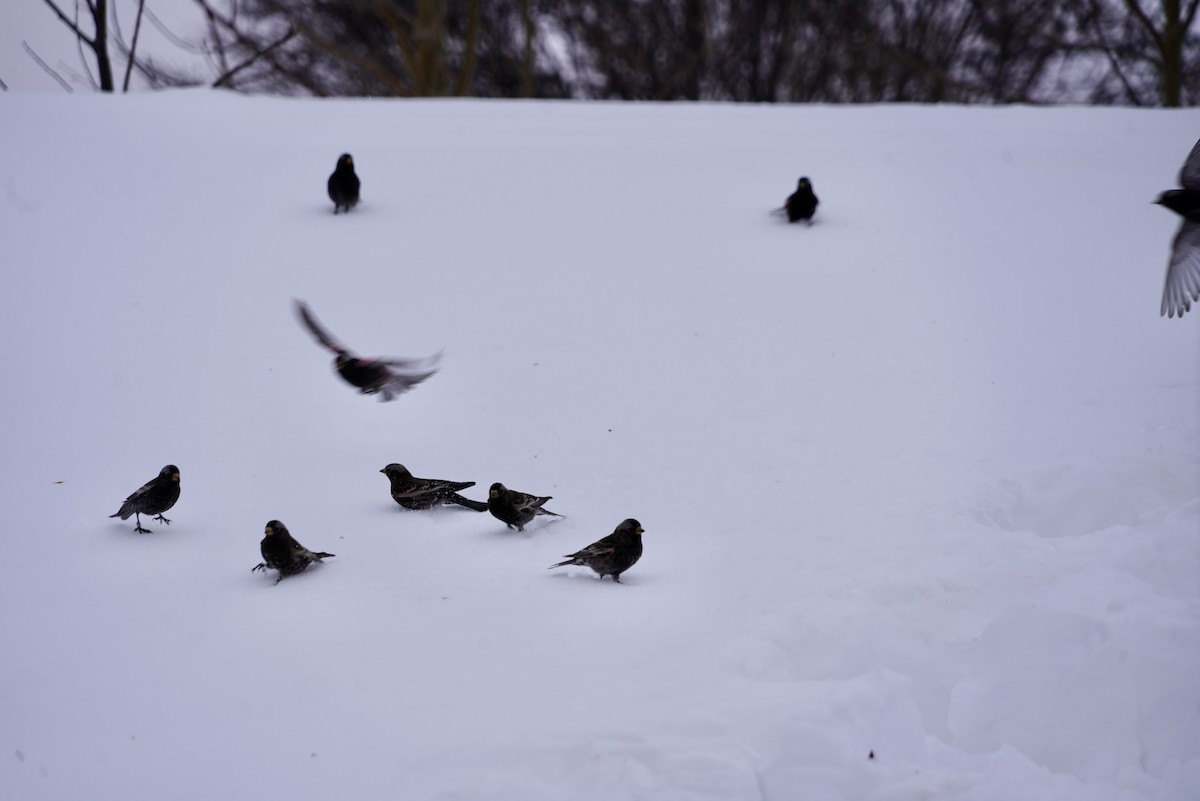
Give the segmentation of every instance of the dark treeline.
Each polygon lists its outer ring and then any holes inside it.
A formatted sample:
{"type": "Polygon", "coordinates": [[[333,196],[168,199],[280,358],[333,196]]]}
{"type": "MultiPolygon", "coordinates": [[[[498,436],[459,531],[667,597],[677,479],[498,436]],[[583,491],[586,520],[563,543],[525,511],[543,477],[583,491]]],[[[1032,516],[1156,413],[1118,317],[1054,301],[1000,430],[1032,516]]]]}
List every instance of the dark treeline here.
{"type": "Polygon", "coordinates": [[[208,43],[220,85],[244,91],[331,96],[449,96],[808,102],[1090,103],[1165,106],[1200,105],[1200,37],[1194,24],[1200,0],[194,0],[208,15],[208,43]]]}

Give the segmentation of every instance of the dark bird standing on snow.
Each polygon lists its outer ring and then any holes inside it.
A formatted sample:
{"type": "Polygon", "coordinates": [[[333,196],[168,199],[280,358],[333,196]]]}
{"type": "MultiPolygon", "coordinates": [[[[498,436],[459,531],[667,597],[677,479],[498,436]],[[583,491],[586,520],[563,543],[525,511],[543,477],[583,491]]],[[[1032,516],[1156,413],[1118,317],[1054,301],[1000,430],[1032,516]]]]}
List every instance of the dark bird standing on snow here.
{"type": "Polygon", "coordinates": [[[320,562],[325,558],[334,557],[333,553],[313,552],[298,543],[290,534],[286,527],[279,520],[271,520],[266,524],[264,537],[259,547],[264,561],[252,568],[252,572],[269,568],[276,569],[279,573],[276,584],[284,578],[303,571],[313,562],[320,562]]]}
{"type": "Polygon", "coordinates": [[[613,533],[577,552],[569,556],[565,561],[552,565],[549,569],[570,565],[587,566],[593,569],[601,579],[606,575],[612,575],[614,582],[619,583],[619,575],[631,567],[639,560],[643,550],[642,540],[643,528],[636,519],[626,519],[616,527],[613,533]]]}
{"type": "Polygon", "coordinates": [[[458,491],[474,486],[476,482],[456,482],[415,477],[403,465],[392,463],[379,471],[390,479],[392,497],[402,507],[413,510],[425,510],[441,504],[456,504],[479,512],[488,511],[488,504],[459,496],[458,491]]]}
{"type": "Polygon", "coordinates": [[[1183,216],[1183,221],[1173,241],[1171,255],[1166,276],[1160,314],[1170,317],[1179,316],[1190,310],[1192,301],[1200,300],[1200,141],[1198,141],[1183,164],[1179,176],[1179,182],[1183,188],[1163,192],[1155,202],[1183,216]]]}
{"type": "Polygon", "coordinates": [[[497,482],[490,487],[487,507],[493,516],[505,523],[508,528],[516,527],[518,531],[523,531],[523,527],[538,515],[563,516],[542,508],[543,504],[552,498],[552,496],[541,497],[507,489],[503,484],[497,482]]]}
{"type": "Polygon", "coordinates": [[[796,191],[787,198],[783,207],[790,223],[805,220],[811,221],[819,202],[813,191],[810,180],[805,176],[799,179],[796,191]]]}
{"type": "Polygon", "coordinates": [[[352,156],[347,153],[339,157],[335,170],[330,176],[327,183],[328,195],[335,205],[335,215],[341,211],[347,212],[358,203],[360,192],[360,181],[355,172],[352,156]]]}
{"type": "Polygon", "coordinates": [[[424,359],[404,359],[382,358],[363,359],[355,356],[320,326],[312,312],[304,302],[296,300],[296,307],[302,322],[321,344],[337,355],[333,364],[340,376],[347,382],[359,388],[362,394],[381,394],[381,401],[390,401],[436,373],[440,354],[424,359]]]}
{"type": "Polygon", "coordinates": [[[129,495],[117,513],[109,516],[126,520],[130,515],[135,515],[135,531],[139,533],[151,533],[150,529],[140,526],[140,514],[155,515],[154,519],[169,525],[170,521],[161,514],[172,508],[180,497],[179,468],[173,465],[165,465],[157,476],[129,495]]]}

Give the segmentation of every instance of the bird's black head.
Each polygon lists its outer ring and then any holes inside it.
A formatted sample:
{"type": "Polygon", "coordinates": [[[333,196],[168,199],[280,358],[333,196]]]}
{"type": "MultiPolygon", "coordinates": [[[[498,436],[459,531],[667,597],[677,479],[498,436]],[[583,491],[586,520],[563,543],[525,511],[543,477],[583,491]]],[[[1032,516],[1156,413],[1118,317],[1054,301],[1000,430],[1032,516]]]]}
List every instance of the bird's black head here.
{"type": "Polygon", "coordinates": [[[489,487],[489,497],[494,498],[499,497],[508,491],[502,483],[496,482],[489,487]]]}
{"type": "Polygon", "coordinates": [[[811,190],[811,183],[808,177],[801,177],[798,182],[797,189],[800,190],[811,190]]]}
{"type": "Polygon", "coordinates": [[[265,527],[265,535],[270,536],[278,534],[288,534],[286,527],[279,520],[270,520],[265,527]]]}
{"type": "Polygon", "coordinates": [[[339,353],[335,359],[334,365],[336,370],[341,371],[359,361],[359,360],[344,353],[339,353]]]}
{"type": "Polygon", "coordinates": [[[160,472],[159,477],[171,480],[177,482],[179,481],[179,469],[176,465],[165,465],[160,472]]]}
{"type": "Polygon", "coordinates": [[[396,463],[392,463],[380,470],[380,472],[390,477],[394,476],[402,478],[411,478],[412,476],[411,472],[402,465],[396,463]]]}
{"type": "Polygon", "coordinates": [[[336,169],[340,171],[345,170],[352,171],[354,166],[352,156],[348,153],[343,153],[338,160],[336,169]]]}
{"type": "Polygon", "coordinates": [[[634,533],[640,536],[644,531],[640,523],[635,519],[630,518],[625,520],[617,527],[616,532],[634,533]]]}

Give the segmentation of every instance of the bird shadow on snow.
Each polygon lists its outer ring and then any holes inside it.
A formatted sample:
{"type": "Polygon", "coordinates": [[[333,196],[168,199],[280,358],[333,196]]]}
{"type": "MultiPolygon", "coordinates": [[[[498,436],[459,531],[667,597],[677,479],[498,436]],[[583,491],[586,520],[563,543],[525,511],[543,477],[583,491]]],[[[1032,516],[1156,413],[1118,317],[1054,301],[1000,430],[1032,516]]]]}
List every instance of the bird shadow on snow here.
{"type": "Polygon", "coordinates": [[[491,538],[509,538],[518,537],[522,539],[529,540],[542,531],[566,519],[565,516],[538,523],[535,527],[533,523],[526,524],[524,532],[506,527],[501,522],[498,527],[490,527],[484,536],[491,538]]]}
{"type": "Polygon", "coordinates": [[[573,581],[586,579],[597,584],[616,584],[620,586],[637,586],[642,583],[636,578],[623,575],[620,582],[614,582],[611,577],[598,577],[596,573],[589,568],[579,566],[574,569],[563,568],[553,573],[548,573],[545,578],[566,581],[573,581]]]}
{"type": "Polygon", "coordinates": [[[252,582],[270,588],[282,584],[292,585],[296,582],[313,579],[314,575],[321,573],[325,566],[311,566],[307,569],[280,579],[279,574],[272,569],[257,571],[251,568],[252,582]]]}
{"type": "MultiPolygon", "coordinates": [[[[121,523],[109,525],[109,530],[114,536],[118,536],[124,539],[130,538],[141,539],[152,539],[172,534],[169,525],[160,523],[153,524],[153,527],[143,525],[150,530],[147,534],[135,531],[132,525],[126,526],[121,523]]],[[[175,531],[186,531],[186,527],[175,531]]]]}
{"type": "Polygon", "coordinates": [[[317,217],[339,218],[344,217],[373,216],[373,212],[377,212],[385,210],[377,205],[372,204],[368,205],[361,202],[349,211],[335,214],[331,203],[323,205],[307,205],[302,208],[306,218],[317,217]]]}
{"type": "Polygon", "coordinates": [[[818,227],[839,227],[840,223],[836,217],[831,217],[828,215],[823,215],[808,221],[798,221],[794,223],[789,222],[785,214],[777,210],[773,210],[769,215],[773,218],[773,223],[778,226],[784,228],[805,230],[818,227]]]}

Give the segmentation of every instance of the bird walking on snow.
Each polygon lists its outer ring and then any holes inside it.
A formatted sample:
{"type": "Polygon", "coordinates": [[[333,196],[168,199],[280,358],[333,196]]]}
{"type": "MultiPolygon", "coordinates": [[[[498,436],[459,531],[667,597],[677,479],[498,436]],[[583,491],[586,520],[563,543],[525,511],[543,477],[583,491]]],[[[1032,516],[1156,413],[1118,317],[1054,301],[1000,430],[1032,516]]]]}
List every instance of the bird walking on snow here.
{"type": "Polygon", "coordinates": [[[637,520],[631,518],[625,520],[617,526],[613,533],[577,552],[568,556],[565,561],[552,565],[548,569],[570,565],[587,566],[594,570],[601,579],[606,575],[612,575],[614,582],[619,583],[619,575],[631,567],[640,559],[643,549],[642,540],[643,528],[637,520]]]}
{"type": "Polygon", "coordinates": [[[1190,310],[1192,301],[1200,300],[1200,141],[1198,141],[1185,161],[1179,174],[1179,182],[1182,188],[1163,192],[1154,202],[1176,212],[1184,219],[1173,241],[1171,255],[1166,275],[1160,314],[1170,317],[1179,316],[1190,310]]]}
{"type": "Polygon", "coordinates": [[[295,300],[296,308],[303,324],[323,346],[336,354],[334,366],[340,377],[347,382],[359,388],[362,394],[380,394],[382,402],[390,401],[436,373],[441,354],[422,359],[374,358],[368,359],[359,358],[341,344],[319,324],[308,306],[303,301],[295,300]]]}
{"type": "Polygon", "coordinates": [[[334,171],[330,176],[327,182],[328,195],[335,205],[335,215],[340,211],[347,212],[358,203],[360,192],[360,180],[355,172],[353,160],[350,154],[346,153],[339,157],[334,171]]]}
{"type": "Polygon", "coordinates": [[[172,508],[180,497],[179,468],[173,465],[165,465],[158,475],[128,496],[118,511],[109,517],[118,517],[125,521],[130,515],[135,515],[135,531],[139,533],[151,533],[150,529],[142,527],[140,523],[140,514],[154,515],[154,519],[169,525],[171,521],[161,514],[172,508]]]}
{"type": "Polygon", "coordinates": [[[807,220],[810,224],[819,202],[813,191],[811,181],[806,177],[800,177],[796,191],[787,198],[783,207],[786,213],[790,224],[801,220],[807,220]]]}
{"type": "Polygon", "coordinates": [[[306,570],[308,566],[314,562],[318,562],[335,555],[327,552],[314,552],[299,544],[290,534],[286,527],[279,520],[271,520],[266,524],[264,537],[259,547],[264,561],[252,568],[252,572],[271,568],[277,570],[279,574],[276,584],[284,578],[306,570]]]}
{"type": "Polygon", "coordinates": [[[409,470],[400,464],[393,463],[380,470],[390,481],[390,489],[393,499],[402,507],[413,510],[425,510],[441,504],[456,504],[478,512],[488,511],[488,504],[459,496],[458,491],[474,486],[476,482],[459,482],[421,478],[413,476],[409,470]]]}
{"type": "Polygon", "coordinates": [[[502,484],[498,482],[490,486],[487,506],[492,515],[506,524],[508,528],[515,528],[519,531],[537,515],[563,516],[541,507],[553,496],[536,496],[508,489],[502,484]]]}

